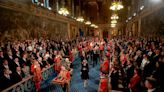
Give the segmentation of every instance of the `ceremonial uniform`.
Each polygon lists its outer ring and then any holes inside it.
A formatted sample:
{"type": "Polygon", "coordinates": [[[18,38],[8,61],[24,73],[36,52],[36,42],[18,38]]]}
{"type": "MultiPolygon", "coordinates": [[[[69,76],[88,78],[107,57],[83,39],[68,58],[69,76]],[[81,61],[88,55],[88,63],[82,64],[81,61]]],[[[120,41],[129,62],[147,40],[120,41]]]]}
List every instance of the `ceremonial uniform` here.
{"type": "Polygon", "coordinates": [[[36,61],[33,62],[35,63],[31,65],[31,71],[33,74],[33,80],[35,85],[36,91],[39,91],[40,89],[40,84],[42,79],[41,70],[39,63],[36,61]]]}

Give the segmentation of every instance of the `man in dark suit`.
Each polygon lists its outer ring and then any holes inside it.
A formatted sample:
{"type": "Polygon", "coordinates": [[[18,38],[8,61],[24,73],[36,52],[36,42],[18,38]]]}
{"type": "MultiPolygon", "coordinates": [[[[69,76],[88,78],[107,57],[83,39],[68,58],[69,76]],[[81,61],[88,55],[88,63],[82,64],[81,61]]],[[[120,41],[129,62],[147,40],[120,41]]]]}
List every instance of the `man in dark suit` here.
{"type": "Polygon", "coordinates": [[[16,68],[18,67],[22,67],[21,66],[19,62],[19,58],[17,56],[15,59],[14,57],[14,62],[12,66],[12,71],[15,72],[16,72],[16,68]]]}
{"type": "Polygon", "coordinates": [[[16,69],[16,73],[15,71],[12,76],[13,76],[14,81],[12,82],[17,83],[21,81],[22,81],[22,80],[25,76],[21,69],[21,67],[17,67],[16,69]]]}
{"type": "MultiPolygon", "coordinates": [[[[152,69],[153,63],[148,60],[147,60],[143,68],[143,81],[145,81],[146,77],[150,77],[153,71],[153,67],[152,69]]],[[[146,57],[147,57],[147,56],[146,55],[146,57]]]]}
{"type": "Polygon", "coordinates": [[[6,57],[6,58],[8,61],[9,65],[12,65],[13,64],[13,60],[14,58],[11,50],[8,50],[6,57]]]}
{"type": "Polygon", "coordinates": [[[119,78],[119,75],[118,68],[114,66],[112,69],[110,76],[111,78],[111,82],[112,90],[117,90],[118,88],[119,80],[118,82],[119,78]]]}
{"type": "Polygon", "coordinates": [[[27,60],[27,53],[23,53],[22,58],[20,58],[20,63],[22,68],[23,66],[22,65],[24,64],[28,66],[32,66],[31,65],[29,60],[27,60]]]}
{"type": "Polygon", "coordinates": [[[160,55],[160,51],[161,50],[157,49],[155,50],[155,54],[153,58],[153,62],[155,62],[156,63],[159,59],[160,55]]]}
{"type": "Polygon", "coordinates": [[[1,86],[0,90],[3,90],[13,85],[14,84],[13,80],[14,80],[12,76],[11,75],[10,71],[8,69],[4,69],[4,72],[1,78],[0,88],[1,86]]]}
{"type": "Polygon", "coordinates": [[[157,83],[156,79],[151,77],[147,77],[145,83],[145,87],[147,88],[147,92],[161,92],[157,87],[157,83]]]}
{"type": "Polygon", "coordinates": [[[5,59],[4,58],[2,65],[0,67],[0,75],[3,75],[4,71],[2,70],[7,69],[11,72],[12,69],[9,65],[7,60],[5,59]]]}
{"type": "Polygon", "coordinates": [[[129,84],[131,78],[133,77],[134,73],[134,65],[133,65],[131,60],[127,62],[128,66],[126,66],[126,80],[127,78],[126,83],[129,84]]]}
{"type": "Polygon", "coordinates": [[[14,57],[11,49],[10,48],[7,52],[7,54],[5,58],[7,59],[8,63],[9,66],[12,71],[13,71],[12,68],[13,70],[14,58],[14,57]]]}
{"type": "Polygon", "coordinates": [[[2,64],[2,60],[3,62],[4,56],[3,51],[0,51],[0,67],[2,64]]]}

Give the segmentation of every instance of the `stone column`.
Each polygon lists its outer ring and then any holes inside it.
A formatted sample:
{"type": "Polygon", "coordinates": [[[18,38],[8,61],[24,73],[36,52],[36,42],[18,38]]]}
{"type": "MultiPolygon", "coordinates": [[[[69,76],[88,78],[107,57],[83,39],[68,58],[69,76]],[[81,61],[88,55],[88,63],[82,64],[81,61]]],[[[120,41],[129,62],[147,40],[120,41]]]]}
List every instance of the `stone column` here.
{"type": "Polygon", "coordinates": [[[72,6],[71,8],[72,2],[71,1],[73,0],[66,0],[68,1],[66,5],[67,5],[68,10],[71,16],[72,12],[72,6]]]}
{"type": "Polygon", "coordinates": [[[69,40],[71,37],[71,32],[70,27],[70,23],[68,21],[67,26],[68,32],[68,36],[67,36],[69,40]]]}
{"type": "Polygon", "coordinates": [[[55,0],[55,3],[56,9],[55,9],[58,13],[59,7],[59,1],[57,0],[55,0]]]}
{"type": "Polygon", "coordinates": [[[141,18],[139,18],[138,21],[138,37],[142,36],[141,35],[141,18]]]}
{"type": "Polygon", "coordinates": [[[79,6],[76,6],[76,8],[75,13],[77,17],[80,15],[80,10],[79,6]]]}
{"type": "Polygon", "coordinates": [[[72,16],[76,16],[75,15],[74,12],[75,14],[75,9],[73,8],[75,8],[74,4],[74,0],[71,0],[71,4],[72,8],[71,6],[71,12],[72,16]]]}
{"type": "Polygon", "coordinates": [[[132,35],[133,37],[136,36],[135,31],[136,33],[135,25],[136,27],[135,23],[136,22],[132,23],[132,35]]]}

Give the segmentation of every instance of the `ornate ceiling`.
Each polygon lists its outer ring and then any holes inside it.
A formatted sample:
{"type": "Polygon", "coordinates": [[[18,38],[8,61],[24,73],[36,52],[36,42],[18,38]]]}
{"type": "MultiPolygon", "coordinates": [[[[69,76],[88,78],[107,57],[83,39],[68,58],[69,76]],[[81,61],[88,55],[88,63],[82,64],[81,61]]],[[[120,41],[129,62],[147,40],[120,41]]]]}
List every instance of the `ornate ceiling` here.
{"type": "MultiPolygon", "coordinates": [[[[77,1],[81,1],[83,6],[82,7],[82,8],[85,12],[86,17],[87,15],[87,19],[89,19],[93,22],[97,23],[98,24],[105,24],[110,22],[110,18],[113,13],[114,12],[109,9],[109,8],[111,4],[111,1],[113,0],[74,0],[77,1]]],[[[124,22],[126,20],[127,8],[126,6],[128,6],[130,0],[123,0],[123,5],[126,7],[118,12],[119,16],[120,17],[119,22],[124,22]]]]}
{"type": "MultiPolygon", "coordinates": [[[[113,10],[112,12],[109,8],[111,4],[111,2],[112,0],[55,0],[56,1],[58,1],[60,3],[63,1],[65,1],[66,5],[70,2],[71,3],[73,2],[74,4],[75,12],[74,16],[75,14],[75,17],[79,16],[79,11],[81,11],[81,15],[83,15],[83,17],[87,20],[91,20],[89,21],[93,22],[97,24],[105,24],[110,22],[110,18],[113,12],[113,10]],[[78,12],[77,14],[77,9],[75,8],[79,8],[78,12]]],[[[132,0],[122,0],[123,2],[123,4],[125,8],[119,11],[118,13],[120,18],[119,21],[121,22],[126,20],[127,8],[126,6],[129,5],[127,4],[131,2],[128,2],[132,0]]],[[[49,1],[55,1],[53,0],[51,0],[49,1]]]]}

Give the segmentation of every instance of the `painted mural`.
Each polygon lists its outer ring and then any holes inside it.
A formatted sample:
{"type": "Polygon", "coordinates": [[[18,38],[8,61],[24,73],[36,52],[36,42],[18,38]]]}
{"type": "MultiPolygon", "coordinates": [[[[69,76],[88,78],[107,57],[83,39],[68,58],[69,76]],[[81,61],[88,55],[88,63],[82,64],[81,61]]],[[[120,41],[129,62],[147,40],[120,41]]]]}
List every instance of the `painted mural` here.
{"type": "Polygon", "coordinates": [[[38,16],[40,17],[30,14],[23,13],[21,12],[13,11],[8,9],[0,8],[1,13],[0,16],[0,40],[19,40],[30,39],[43,37],[44,38],[52,39],[57,40],[62,39],[66,39],[68,35],[67,29],[67,25],[69,24],[63,22],[57,21],[52,20],[47,18],[48,19],[38,16]]]}

